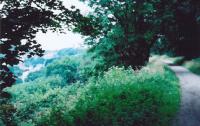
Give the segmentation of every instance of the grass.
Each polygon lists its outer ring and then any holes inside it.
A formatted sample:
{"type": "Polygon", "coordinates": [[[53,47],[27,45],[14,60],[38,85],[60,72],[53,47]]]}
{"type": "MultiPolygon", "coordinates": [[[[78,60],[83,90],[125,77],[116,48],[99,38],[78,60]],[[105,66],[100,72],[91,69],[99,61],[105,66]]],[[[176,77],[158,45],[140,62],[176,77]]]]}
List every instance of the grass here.
{"type": "Polygon", "coordinates": [[[200,58],[196,58],[191,60],[186,60],[182,57],[170,57],[165,55],[161,56],[155,55],[150,59],[150,62],[153,62],[158,60],[163,61],[168,61],[173,64],[180,65],[186,68],[192,72],[198,75],[200,75],[200,58]]]}
{"type": "Polygon", "coordinates": [[[183,66],[187,68],[192,72],[196,74],[200,75],[200,58],[195,58],[197,59],[194,59],[190,61],[185,61],[183,65],[183,66]]]}
{"type": "Polygon", "coordinates": [[[189,70],[194,73],[198,75],[200,75],[200,58],[196,58],[191,60],[186,60],[182,57],[173,57],[175,58],[171,58],[171,59],[174,64],[181,65],[189,70]]]}

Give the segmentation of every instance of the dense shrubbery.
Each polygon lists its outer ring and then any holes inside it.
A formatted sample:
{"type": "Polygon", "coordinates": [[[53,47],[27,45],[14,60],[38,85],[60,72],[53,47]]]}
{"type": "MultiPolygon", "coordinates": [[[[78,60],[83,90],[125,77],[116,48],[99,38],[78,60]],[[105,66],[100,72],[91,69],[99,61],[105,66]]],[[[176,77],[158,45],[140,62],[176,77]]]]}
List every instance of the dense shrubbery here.
{"type": "Polygon", "coordinates": [[[17,107],[16,120],[22,125],[28,124],[46,126],[48,125],[53,126],[100,126],[104,125],[109,126],[167,126],[171,119],[178,109],[179,101],[179,94],[178,81],[172,72],[166,69],[151,71],[145,69],[150,69],[147,67],[143,70],[139,72],[135,72],[131,69],[125,70],[122,68],[113,68],[97,79],[91,78],[84,84],[77,83],[73,85],[64,86],[60,78],[45,78],[41,80],[34,81],[28,84],[17,85],[7,90],[13,94],[12,103],[17,107]]]}
{"type": "Polygon", "coordinates": [[[16,116],[15,120],[19,122],[18,123],[25,121],[24,120],[28,121],[32,121],[31,119],[36,117],[40,115],[40,117],[42,113],[46,111],[53,106],[55,106],[58,104],[62,104],[62,100],[58,99],[58,97],[68,97],[66,93],[65,96],[64,96],[59,92],[65,93],[65,91],[61,88],[65,86],[62,80],[63,79],[58,76],[51,77],[45,78],[40,78],[34,81],[27,83],[16,85],[9,89],[8,90],[12,95],[12,102],[17,109],[16,116]]]}
{"type": "Polygon", "coordinates": [[[142,71],[142,72],[133,75],[133,70],[125,70],[118,68],[114,68],[105,74],[103,78],[100,78],[96,81],[90,80],[88,85],[83,89],[83,93],[73,111],[71,112],[73,116],[75,125],[84,126],[100,126],[104,125],[119,126],[154,126],[159,125],[157,126],[167,125],[168,122],[170,122],[170,118],[176,111],[179,103],[179,99],[175,100],[179,95],[176,78],[168,71],[165,73],[154,73],[150,75],[149,72],[142,71]],[[168,78],[164,77],[168,76],[168,78]]]}

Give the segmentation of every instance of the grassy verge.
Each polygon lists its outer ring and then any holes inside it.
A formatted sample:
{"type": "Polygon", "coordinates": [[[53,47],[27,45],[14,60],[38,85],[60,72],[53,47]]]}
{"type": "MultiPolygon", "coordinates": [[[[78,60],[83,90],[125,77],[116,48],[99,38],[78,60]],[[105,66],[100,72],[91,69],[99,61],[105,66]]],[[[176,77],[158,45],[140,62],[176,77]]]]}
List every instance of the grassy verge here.
{"type": "Polygon", "coordinates": [[[181,65],[188,69],[192,72],[198,75],[200,75],[200,58],[198,58],[190,60],[185,60],[181,57],[176,57],[171,59],[174,59],[172,60],[174,64],[181,65]]]}
{"type": "Polygon", "coordinates": [[[190,61],[185,61],[183,65],[184,66],[190,70],[192,72],[196,74],[200,75],[200,58],[196,58],[198,59],[194,59],[190,61]]]}
{"type": "Polygon", "coordinates": [[[170,57],[165,55],[161,56],[156,55],[152,57],[151,60],[153,61],[157,61],[159,59],[161,61],[168,61],[173,64],[180,65],[188,69],[192,72],[198,75],[200,75],[200,58],[198,58],[190,60],[186,60],[182,57],[170,57]]]}

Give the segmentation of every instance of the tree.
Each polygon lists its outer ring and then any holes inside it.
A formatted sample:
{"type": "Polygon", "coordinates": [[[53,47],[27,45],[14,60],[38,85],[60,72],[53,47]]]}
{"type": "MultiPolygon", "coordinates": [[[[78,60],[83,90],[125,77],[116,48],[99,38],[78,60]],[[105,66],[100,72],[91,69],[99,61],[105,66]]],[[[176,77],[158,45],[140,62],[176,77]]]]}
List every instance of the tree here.
{"type": "Polygon", "coordinates": [[[50,76],[54,76],[57,75],[64,79],[64,84],[68,84],[73,83],[81,79],[80,78],[80,77],[78,69],[79,63],[76,61],[66,57],[59,60],[58,60],[50,64],[46,67],[46,77],[50,76]]]}
{"type": "Polygon", "coordinates": [[[182,56],[186,58],[187,59],[195,58],[200,56],[200,39],[199,35],[200,31],[200,22],[199,18],[200,14],[200,1],[194,0],[162,0],[157,6],[158,16],[156,16],[160,18],[160,33],[167,42],[161,44],[166,44],[168,49],[169,50],[176,56],[182,56]]]}
{"type": "Polygon", "coordinates": [[[3,7],[0,12],[1,21],[1,25],[0,50],[0,93],[2,96],[2,90],[6,87],[11,86],[15,81],[15,77],[8,67],[18,64],[21,60],[23,56],[31,57],[35,55],[42,56],[44,52],[41,47],[41,45],[36,42],[35,38],[37,31],[41,31],[45,33],[49,30],[58,31],[62,32],[62,24],[67,24],[68,27],[70,27],[72,22],[78,18],[82,17],[79,10],[73,7],[69,10],[63,5],[61,0],[4,0],[0,0],[0,4],[4,6],[3,7]]]}
{"type": "Polygon", "coordinates": [[[156,8],[156,4],[160,2],[156,0],[98,0],[100,1],[92,0],[82,0],[88,2],[90,6],[94,8],[94,13],[89,15],[88,18],[92,20],[85,24],[80,22],[74,30],[81,33],[84,35],[89,35],[90,37],[86,40],[86,44],[91,45],[90,52],[95,52],[94,57],[102,60],[99,67],[97,64],[97,69],[105,70],[111,66],[116,65],[123,65],[126,67],[131,66],[134,68],[139,68],[147,63],[148,61],[151,47],[159,35],[158,30],[155,26],[157,19],[156,15],[157,13],[156,8]]]}
{"type": "Polygon", "coordinates": [[[175,51],[176,55],[183,56],[187,59],[195,58],[200,56],[200,36],[199,38],[200,30],[200,23],[198,17],[199,15],[200,17],[200,1],[192,0],[186,0],[182,1],[178,0],[176,4],[175,2],[174,12],[175,18],[175,23],[174,30],[177,26],[175,37],[169,37],[171,41],[172,46],[174,46],[175,51]]]}
{"type": "Polygon", "coordinates": [[[87,1],[90,6],[94,8],[94,14],[90,14],[86,20],[88,20],[86,24],[85,22],[77,24],[75,31],[80,32],[84,35],[89,35],[90,37],[86,40],[86,44],[90,45],[90,52],[95,52],[94,57],[102,61],[97,65],[96,69],[104,70],[111,66],[116,65],[132,66],[133,68],[137,68],[145,65],[148,60],[150,51],[149,50],[154,47],[153,51],[169,52],[177,56],[183,56],[187,59],[195,58],[200,56],[200,39],[199,35],[200,19],[200,8],[200,1],[192,0],[122,0],[101,0],[97,1],[93,0],[80,0],[83,1],[87,1]]]}

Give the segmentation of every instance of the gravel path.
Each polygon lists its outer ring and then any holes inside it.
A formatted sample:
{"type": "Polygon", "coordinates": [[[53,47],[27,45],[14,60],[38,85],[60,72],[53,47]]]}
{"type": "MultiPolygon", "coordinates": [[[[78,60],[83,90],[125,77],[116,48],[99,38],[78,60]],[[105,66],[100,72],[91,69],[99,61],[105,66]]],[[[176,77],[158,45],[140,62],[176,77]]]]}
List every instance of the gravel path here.
{"type": "Polygon", "coordinates": [[[179,113],[178,113],[173,125],[174,126],[200,126],[200,76],[198,76],[192,73],[185,68],[180,66],[170,66],[170,67],[176,74],[180,80],[181,90],[181,105],[179,113]]]}

